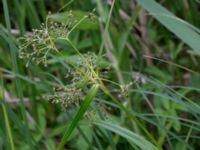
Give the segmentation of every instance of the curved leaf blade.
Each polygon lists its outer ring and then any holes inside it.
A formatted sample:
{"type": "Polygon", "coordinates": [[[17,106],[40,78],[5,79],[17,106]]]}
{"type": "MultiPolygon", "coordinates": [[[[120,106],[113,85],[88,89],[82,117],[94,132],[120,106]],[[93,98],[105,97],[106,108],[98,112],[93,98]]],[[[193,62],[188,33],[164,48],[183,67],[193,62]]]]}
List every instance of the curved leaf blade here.
{"type": "Polygon", "coordinates": [[[165,8],[163,7],[158,3],[153,0],[138,0],[138,3],[145,9],[164,26],[169,30],[176,35],[189,46],[198,54],[200,54],[200,36],[194,29],[197,27],[194,27],[190,24],[179,18],[174,15],[165,8]]]}
{"type": "Polygon", "coordinates": [[[148,150],[158,150],[154,145],[141,136],[125,128],[121,127],[118,125],[113,124],[105,121],[100,121],[96,123],[94,123],[94,124],[101,127],[116,133],[123,137],[129,141],[136,145],[142,149],[147,149],[148,147],[148,150]]]}
{"type": "Polygon", "coordinates": [[[69,126],[69,127],[64,134],[63,138],[62,139],[57,148],[57,150],[62,150],[69,137],[77,125],[79,121],[82,117],[89,106],[91,102],[96,94],[98,89],[98,85],[93,85],[91,89],[86,96],[80,108],[72,121],[69,126]]]}

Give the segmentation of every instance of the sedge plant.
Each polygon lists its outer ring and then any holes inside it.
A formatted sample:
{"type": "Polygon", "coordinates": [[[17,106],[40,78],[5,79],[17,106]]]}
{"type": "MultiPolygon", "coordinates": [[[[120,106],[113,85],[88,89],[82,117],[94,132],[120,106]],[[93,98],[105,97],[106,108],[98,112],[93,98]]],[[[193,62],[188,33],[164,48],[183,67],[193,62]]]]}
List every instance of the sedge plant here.
{"type": "MultiPolygon", "coordinates": [[[[110,99],[115,103],[140,127],[157,149],[162,149],[161,147],[155,139],[151,134],[145,127],[141,121],[124,105],[120,101],[113,93],[109,90],[108,85],[114,85],[116,87],[118,94],[120,98],[128,96],[128,87],[132,84],[125,85],[121,85],[107,78],[102,70],[105,69],[109,72],[112,68],[108,65],[101,65],[105,58],[102,56],[104,41],[101,46],[99,56],[94,53],[81,53],[76,47],[70,39],[70,35],[73,30],[75,30],[78,25],[86,19],[95,17],[93,13],[90,13],[77,21],[74,17],[71,11],[66,17],[68,21],[65,23],[61,23],[56,21],[51,18],[51,15],[48,16],[44,24],[42,24],[40,29],[34,29],[30,35],[27,35],[18,39],[19,47],[19,57],[24,59],[26,62],[26,66],[28,67],[30,62],[34,62],[37,64],[43,64],[46,68],[48,65],[48,61],[51,57],[52,54],[61,56],[62,54],[56,42],[60,40],[64,41],[71,46],[77,56],[77,61],[69,60],[65,60],[65,63],[71,67],[66,76],[67,84],[62,87],[54,87],[54,94],[45,94],[44,98],[55,104],[60,104],[63,111],[70,108],[74,107],[78,107],[79,109],[77,113],[71,123],[69,127],[66,131],[57,149],[61,150],[66,143],[70,135],[74,129],[77,125],[82,116],[84,115],[93,99],[98,92],[102,92],[110,99]]],[[[108,29],[109,22],[112,8],[106,25],[106,29],[108,29]]]]}

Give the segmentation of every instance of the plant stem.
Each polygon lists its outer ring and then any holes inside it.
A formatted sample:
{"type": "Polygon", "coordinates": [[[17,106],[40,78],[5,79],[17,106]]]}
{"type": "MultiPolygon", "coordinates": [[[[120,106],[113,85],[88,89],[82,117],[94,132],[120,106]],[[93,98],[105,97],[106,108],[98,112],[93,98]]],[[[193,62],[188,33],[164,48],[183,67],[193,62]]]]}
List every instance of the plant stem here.
{"type": "Polygon", "coordinates": [[[126,112],[129,116],[130,117],[135,121],[138,126],[142,129],[152,142],[156,145],[159,150],[162,150],[162,147],[161,146],[154,138],[145,127],[142,122],[139,121],[130,111],[115,98],[109,91],[103,83],[101,83],[100,86],[103,91],[107,96],[111,98],[111,100],[117,104],[118,104],[119,107],[126,112]]]}
{"type": "Polygon", "coordinates": [[[12,132],[10,127],[9,118],[8,116],[6,107],[4,97],[4,88],[3,81],[3,77],[1,78],[1,82],[0,97],[0,101],[2,101],[2,109],[4,117],[6,129],[8,136],[10,144],[11,150],[15,150],[15,148],[13,140],[12,132]]]}

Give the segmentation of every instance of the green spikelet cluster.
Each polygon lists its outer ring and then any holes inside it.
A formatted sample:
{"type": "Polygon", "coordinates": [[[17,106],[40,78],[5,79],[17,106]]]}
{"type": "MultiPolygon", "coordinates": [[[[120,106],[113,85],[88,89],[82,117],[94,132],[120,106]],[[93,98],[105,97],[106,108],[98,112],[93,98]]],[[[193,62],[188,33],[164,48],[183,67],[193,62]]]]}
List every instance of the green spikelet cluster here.
{"type": "Polygon", "coordinates": [[[61,88],[54,88],[54,94],[45,96],[45,98],[53,103],[58,104],[62,107],[63,110],[67,110],[65,109],[75,106],[79,106],[84,97],[85,94],[90,87],[93,83],[90,79],[91,77],[91,69],[93,69],[93,71],[96,67],[96,61],[97,57],[95,54],[91,53],[88,53],[83,55],[85,60],[86,59],[87,59],[87,63],[80,57],[76,63],[75,65],[72,61],[70,64],[76,66],[76,68],[71,68],[73,69],[69,70],[66,76],[66,79],[68,82],[66,86],[61,88]]]}
{"type": "Polygon", "coordinates": [[[79,22],[85,18],[88,18],[90,15],[90,13],[79,20],[76,20],[74,16],[71,10],[66,16],[67,23],[63,23],[56,21],[50,16],[47,17],[46,22],[41,25],[40,29],[33,29],[30,35],[24,35],[26,36],[18,38],[19,48],[19,57],[28,60],[27,65],[28,65],[30,61],[33,61],[39,64],[41,63],[47,66],[47,61],[48,53],[51,52],[59,52],[55,44],[55,41],[61,39],[67,39],[69,35],[74,28],[79,22]]]}

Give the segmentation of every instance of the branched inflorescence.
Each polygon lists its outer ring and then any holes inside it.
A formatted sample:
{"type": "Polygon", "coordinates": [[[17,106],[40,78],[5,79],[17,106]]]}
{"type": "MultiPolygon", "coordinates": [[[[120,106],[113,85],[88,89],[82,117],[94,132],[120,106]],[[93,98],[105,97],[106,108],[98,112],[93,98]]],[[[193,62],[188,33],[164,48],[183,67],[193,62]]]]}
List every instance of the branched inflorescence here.
{"type": "MultiPolygon", "coordinates": [[[[74,19],[74,17],[71,12],[66,16],[68,21],[65,23],[61,23],[54,20],[49,16],[44,24],[41,25],[40,29],[33,29],[32,34],[21,38],[19,38],[19,46],[20,50],[19,53],[19,57],[29,61],[33,61],[39,64],[43,64],[47,67],[47,61],[49,56],[48,54],[49,52],[54,53],[58,52],[61,50],[56,46],[55,42],[60,39],[65,40],[70,44],[77,54],[78,58],[75,61],[71,59],[65,60],[71,68],[68,72],[66,76],[66,82],[64,86],[60,87],[55,87],[53,93],[45,95],[45,98],[55,104],[59,104],[63,110],[70,108],[79,106],[84,99],[85,96],[92,84],[102,84],[101,78],[103,78],[99,67],[99,63],[100,59],[95,54],[90,52],[83,54],[78,51],[72,44],[68,38],[69,35],[76,26],[85,18],[91,18],[92,14],[90,13],[79,20],[74,19]]],[[[97,108],[97,110],[93,109],[87,113],[86,112],[86,117],[93,118],[90,116],[96,116],[98,110],[102,111],[103,106],[97,108]]],[[[126,88],[121,88],[124,89],[123,93],[125,93],[126,88]]]]}
{"type": "Polygon", "coordinates": [[[91,78],[92,70],[94,70],[96,67],[96,60],[97,56],[93,53],[83,54],[84,58],[84,60],[80,56],[80,59],[75,64],[72,62],[68,62],[76,68],[69,70],[66,76],[66,81],[67,79],[68,83],[65,87],[59,88],[54,88],[54,94],[52,95],[46,95],[48,96],[44,97],[53,103],[60,104],[63,110],[65,110],[68,108],[75,106],[79,106],[84,97],[84,96],[87,91],[87,90],[93,83],[90,78],[91,78]],[[85,62],[85,59],[87,59],[87,62],[85,62]]]}
{"type": "Polygon", "coordinates": [[[19,57],[28,60],[27,66],[30,61],[33,61],[39,64],[41,63],[47,66],[47,61],[48,53],[51,52],[57,52],[59,51],[55,45],[55,41],[59,39],[67,39],[69,35],[76,25],[82,20],[84,20],[84,18],[88,18],[91,14],[90,13],[86,16],[79,20],[76,20],[74,16],[71,10],[67,16],[66,14],[66,18],[67,22],[63,23],[56,21],[51,16],[47,17],[46,22],[41,25],[40,29],[34,29],[32,30],[32,34],[27,35],[18,39],[19,47],[20,51],[19,52],[19,57]]]}
{"type": "Polygon", "coordinates": [[[62,88],[54,88],[54,93],[55,94],[51,95],[50,94],[45,96],[45,98],[53,103],[57,104],[61,104],[60,105],[64,111],[65,109],[66,111],[66,107],[67,108],[75,106],[79,106],[81,102],[83,99],[84,94],[83,89],[79,88],[74,84],[70,84],[72,85],[68,85],[62,88]]]}

